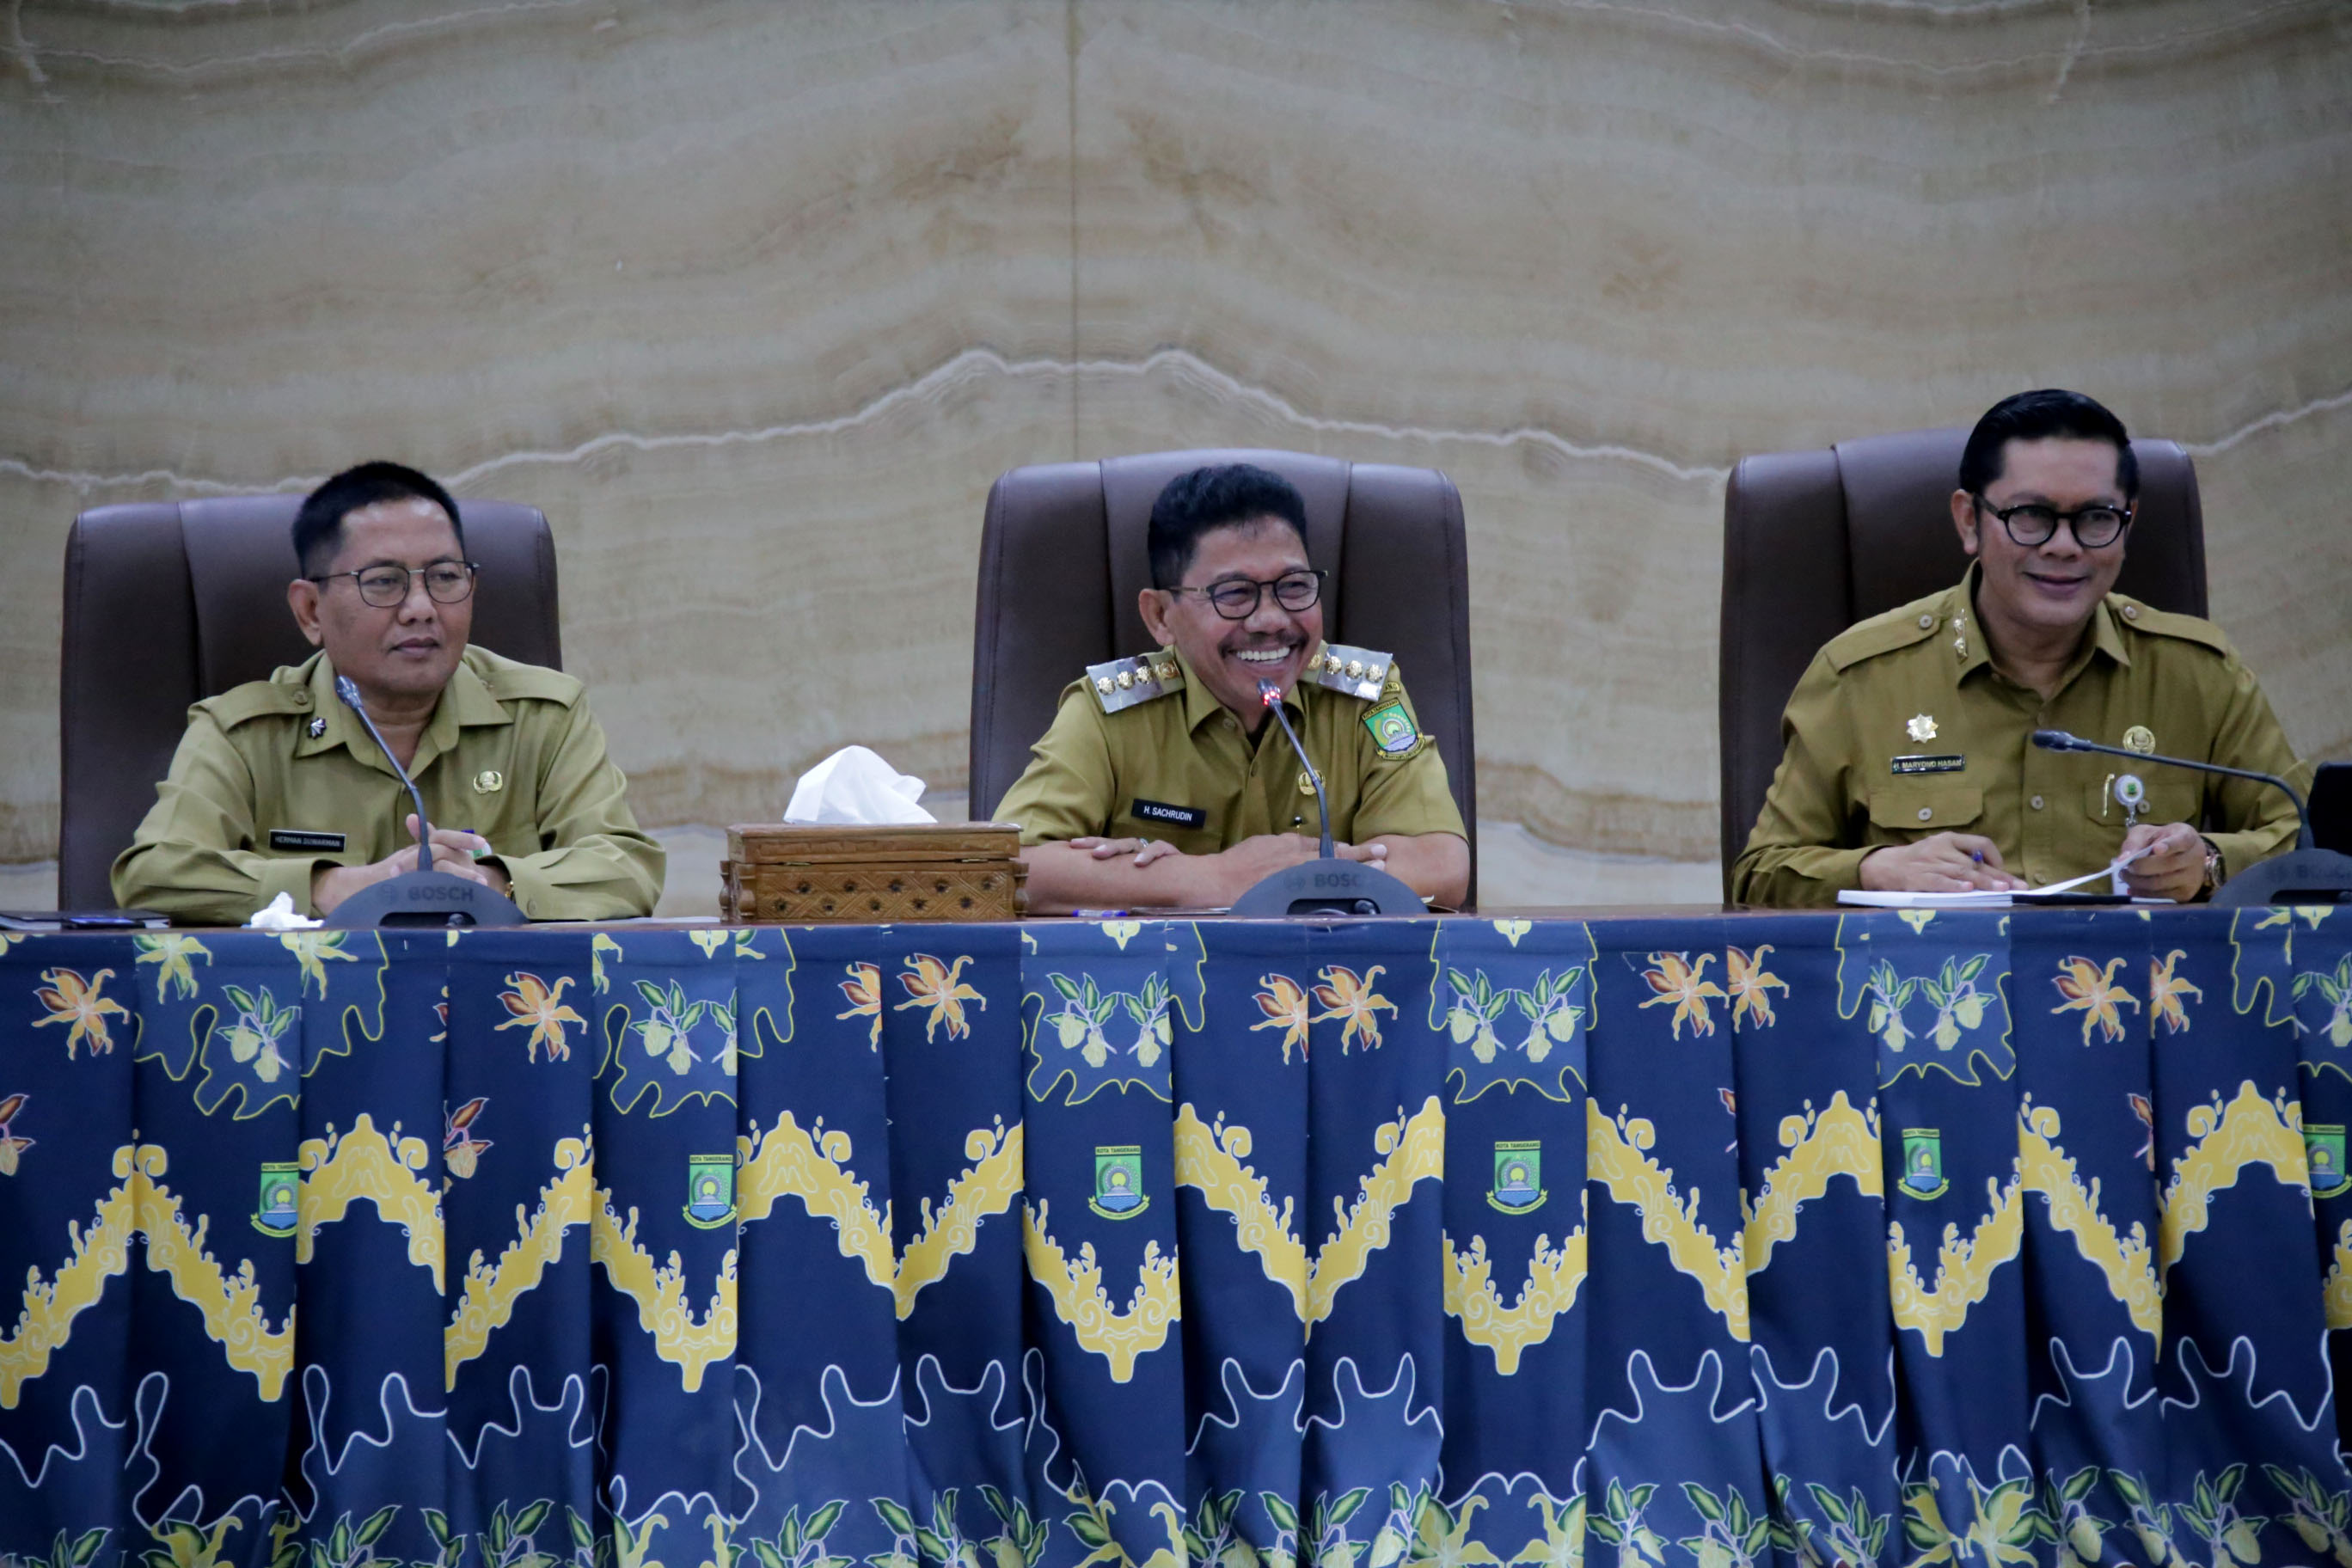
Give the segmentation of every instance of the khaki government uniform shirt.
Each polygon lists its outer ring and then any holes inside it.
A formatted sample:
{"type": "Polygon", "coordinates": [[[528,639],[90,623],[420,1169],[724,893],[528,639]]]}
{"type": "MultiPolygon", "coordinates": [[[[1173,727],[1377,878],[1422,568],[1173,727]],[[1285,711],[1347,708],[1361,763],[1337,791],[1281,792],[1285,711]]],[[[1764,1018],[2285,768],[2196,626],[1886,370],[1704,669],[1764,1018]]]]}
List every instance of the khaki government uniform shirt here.
{"type": "Polygon", "coordinates": [[[2130,773],[2146,786],[2139,823],[2189,823],[2221,849],[2225,877],[2293,845],[2295,810],[2282,792],[2266,785],[2100,754],[2046,752],[2031,746],[2032,730],[2064,730],[2089,740],[2280,774],[2305,788],[2308,781],[2252,675],[2213,624],[2109,594],[2093,612],[2088,639],[2048,701],[1994,668],[1974,612],[1975,567],[1958,587],[1857,624],[1822,647],[1791,695],[1783,718],[1784,756],[1731,883],[1735,902],[1777,906],[1832,905],[1839,890],[1859,887],[1859,864],[1869,849],[1955,830],[1993,839],[2010,873],[2037,887],[2096,869],[2114,858],[2127,828],[2114,782],[2130,773]]]}
{"type": "MultiPolygon", "coordinates": [[[[416,844],[404,824],[412,800],[359,719],[335,697],[333,668],[324,653],[196,704],[157,800],[110,872],[117,902],[201,923],[238,925],[284,890],[309,915],[312,873],[323,868],[373,863],[416,844]],[[285,833],[344,835],[341,850],[299,847],[285,833]]],[[[410,767],[434,826],[468,829],[489,839],[524,914],[539,921],[647,915],[663,888],[665,852],[640,831],[625,800],[625,777],[607,758],[605,741],[575,678],[468,646],[425,728],[410,767]]]]}
{"type": "MultiPolygon", "coordinates": [[[[1024,846],[1094,835],[1168,840],[1187,854],[1213,854],[1254,836],[1295,832],[1312,837],[1319,832],[1316,800],[1294,750],[1270,716],[1253,742],[1235,718],[1195,678],[1181,656],[1170,647],[1152,657],[1174,661],[1181,673],[1176,690],[1108,714],[1087,680],[1075,681],[1064,690],[1054,723],[1034,748],[1032,763],[993,811],[995,820],[1020,824],[1024,846]]],[[[1284,701],[1307,752],[1322,772],[1335,841],[1360,844],[1381,835],[1466,834],[1441,757],[1429,737],[1422,734],[1391,660],[1378,699],[1355,698],[1302,679],[1284,701]],[[1392,703],[1403,705],[1415,737],[1404,750],[1386,752],[1365,720],[1392,703]]]]}

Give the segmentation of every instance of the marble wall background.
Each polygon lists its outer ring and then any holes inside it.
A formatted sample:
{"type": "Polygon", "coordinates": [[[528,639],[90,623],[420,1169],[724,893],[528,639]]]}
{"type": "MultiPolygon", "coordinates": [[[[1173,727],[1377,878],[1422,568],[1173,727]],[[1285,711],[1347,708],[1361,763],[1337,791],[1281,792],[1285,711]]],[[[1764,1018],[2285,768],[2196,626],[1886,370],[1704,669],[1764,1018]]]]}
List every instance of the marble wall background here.
{"type": "Polygon", "coordinates": [[[0,10],[0,862],[54,855],[59,553],[71,515],[101,501],[301,486],[361,456],[399,455],[473,492],[541,504],[558,529],[570,667],[588,679],[649,826],[772,816],[798,769],[854,739],[951,790],[961,786],[974,559],[985,488],[1010,465],[1198,443],[1264,444],[1445,468],[1465,495],[1474,573],[1482,815],[1572,850],[1712,863],[1716,829],[1714,674],[1721,485],[1738,455],[1969,418],[2025,384],[2075,384],[2195,452],[2204,482],[2215,604],[2306,754],[2352,754],[2352,6],[2342,0],[1723,0],[802,3],[20,0],[0,10]]]}

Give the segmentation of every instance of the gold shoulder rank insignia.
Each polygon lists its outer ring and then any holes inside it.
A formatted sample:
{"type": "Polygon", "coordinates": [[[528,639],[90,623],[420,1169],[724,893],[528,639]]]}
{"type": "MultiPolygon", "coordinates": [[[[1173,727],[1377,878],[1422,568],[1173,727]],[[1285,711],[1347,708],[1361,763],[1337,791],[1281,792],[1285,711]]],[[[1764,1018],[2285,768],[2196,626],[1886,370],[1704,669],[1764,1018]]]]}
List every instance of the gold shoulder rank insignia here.
{"type": "Polygon", "coordinates": [[[1316,684],[1367,701],[1378,699],[1391,674],[1393,660],[1390,654],[1358,647],[1326,643],[1319,658],[1308,665],[1308,671],[1316,684]]]}
{"type": "Polygon", "coordinates": [[[1115,712],[1183,689],[1183,673],[1172,652],[1162,649],[1148,655],[1121,658],[1087,667],[1086,679],[1106,713],[1115,712]]]}

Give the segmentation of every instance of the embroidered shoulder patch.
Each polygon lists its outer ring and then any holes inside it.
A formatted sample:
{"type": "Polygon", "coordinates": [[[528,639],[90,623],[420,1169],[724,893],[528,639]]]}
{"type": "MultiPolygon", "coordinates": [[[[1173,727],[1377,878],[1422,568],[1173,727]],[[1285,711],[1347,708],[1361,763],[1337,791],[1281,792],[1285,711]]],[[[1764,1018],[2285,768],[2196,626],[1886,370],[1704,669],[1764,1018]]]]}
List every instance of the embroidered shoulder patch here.
{"type": "Polygon", "coordinates": [[[1401,758],[1415,754],[1423,743],[1415,723],[1401,701],[1389,701],[1363,715],[1362,721],[1381,752],[1388,756],[1401,758]]]}

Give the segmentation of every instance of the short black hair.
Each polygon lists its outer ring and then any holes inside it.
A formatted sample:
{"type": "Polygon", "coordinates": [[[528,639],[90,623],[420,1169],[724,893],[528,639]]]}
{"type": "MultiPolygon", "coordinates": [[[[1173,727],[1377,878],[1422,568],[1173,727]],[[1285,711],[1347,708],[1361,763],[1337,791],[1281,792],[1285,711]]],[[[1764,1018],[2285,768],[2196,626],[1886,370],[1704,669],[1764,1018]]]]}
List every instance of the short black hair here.
{"type": "Polygon", "coordinates": [[[350,512],[385,501],[413,499],[432,501],[446,514],[462,552],[465,541],[457,504],[443,486],[421,471],[395,463],[379,460],[362,463],[331,477],[306,497],[292,525],[291,537],[300,573],[310,576],[323,569],[341,544],[343,520],[350,512]]]}
{"type": "Polygon", "coordinates": [[[2118,449],[2116,478],[2126,501],[2136,500],[2139,483],[2138,467],[2125,426],[2115,414],[2087,395],[2061,389],[2036,389],[2005,398],[1985,413],[1971,432],[1962,454],[1958,488],[1979,497],[2003,472],[2005,446],[2012,440],[2030,441],[2057,437],[2109,442],[2118,449]]]}
{"type": "Polygon", "coordinates": [[[1193,558],[1200,536],[1217,528],[1254,523],[1272,518],[1287,524],[1297,534],[1303,550],[1307,535],[1305,502],[1292,483],[1269,470],[1244,463],[1204,467],[1179,475],[1165,486],[1153,504],[1149,525],[1149,552],[1153,586],[1165,590],[1179,586],[1193,558]]]}

